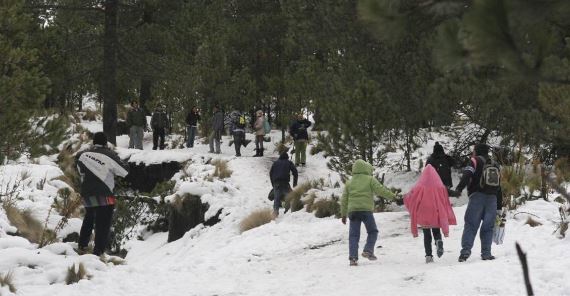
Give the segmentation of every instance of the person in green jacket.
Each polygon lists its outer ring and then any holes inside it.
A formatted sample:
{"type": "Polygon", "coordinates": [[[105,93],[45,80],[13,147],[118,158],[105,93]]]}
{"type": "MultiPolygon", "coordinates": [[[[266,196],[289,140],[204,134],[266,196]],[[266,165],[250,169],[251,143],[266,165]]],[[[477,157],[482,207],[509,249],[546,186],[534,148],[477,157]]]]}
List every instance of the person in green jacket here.
{"type": "Polygon", "coordinates": [[[374,247],[377,239],[378,231],[373,214],[374,206],[374,194],[381,196],[384,198],[395,200],[396,195],[381,184],[377,179],[372,176],[374,166],[362,160],[356,160],[352,167],[352,177],[345,185],[343,194],[341,200],[341,209],[342,223],[346,224],[347,215],[350,220],[349,231],[349,256],[350,266],[354,266],[358,265],[358,245],[360,237],[361,222],[365,225],[368,235],[362,256],[370,260],[376,260],[377,258],[374,254],[374,247]]]}

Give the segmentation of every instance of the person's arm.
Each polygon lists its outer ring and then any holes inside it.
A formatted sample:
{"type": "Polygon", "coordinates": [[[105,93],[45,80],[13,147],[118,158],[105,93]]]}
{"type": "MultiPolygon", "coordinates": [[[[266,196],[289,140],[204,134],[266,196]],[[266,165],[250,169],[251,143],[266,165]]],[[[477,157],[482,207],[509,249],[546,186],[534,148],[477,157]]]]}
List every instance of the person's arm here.
{"type": "Polygon", "coordinates": [[[372,186],[373,192],[377,195],[387,199],[389,199],[393,201],[396,199],[396,194],[392,192],[378,181],[376,178],[372,177],[372,186]]]}
{"type": "Polygon", "coordinates": [[[463,190],[469,183],[475,172],[476,163],[474,163],[475,159],[470,159],[470,164],[466,167],[464,168],[460,182],[457,186],[455,190],[460,195],[463,190]]]}
{"type": "Polygon", "coordinates": [[[312,122],[307,119],[305,121],[305,128],[309,128],[312,124],[312,122]]]}
{"type": "Polygon", "coordinates": [[[115,161],[116,165],[116,166],[113,167],[113,173],[118,176],[123,177],[125,177],[129,172],[129,167],[128,163],[119,158],[118,154],[112,150],[108,150],[108,153],[105,154],[115,161]]]}
{"type": "Polygon", "coordinates": [[[156,128],[158,124],[158,120],[157,115],[158,115],[155,111],[155,114],[154,112],[151,118],[151,126],[154,130],[156,128]]]}
{"type": "Polygon", "coordinates": [[[132,111],[129,110],[127,114],[126,123],[127,127],[129,127],[129,129],[132,125],[132,111]]]}
{"type": "Polygon", "coordinates": [[[276,165],[272,165],[269,173],[270,181],[273,187],[274,182],[273,178],[274,166],[276,165]]]}
{"type": "Polygon", "coordinates": [[[348,209],[348,181],[345,185],[341,199],[341,217],[346,218],[348,209]]]}
{"type": "Polygon", "coordinates": [[[293,187],[297,186],[298,178],[298,172],[293,162],[289,161],[290,169],[293,175],[293,187]]]}

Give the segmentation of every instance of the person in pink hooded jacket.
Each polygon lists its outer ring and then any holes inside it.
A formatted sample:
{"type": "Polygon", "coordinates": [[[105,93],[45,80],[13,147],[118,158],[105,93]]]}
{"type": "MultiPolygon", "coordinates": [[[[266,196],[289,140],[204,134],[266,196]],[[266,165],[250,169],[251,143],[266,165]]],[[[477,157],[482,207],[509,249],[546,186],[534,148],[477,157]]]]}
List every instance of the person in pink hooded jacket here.
{"type": "Polygon", "coordinates": [[[442,229],[445,237],[449,236],[449,225],[456,225],[456,219],[449,200],[447,188],[443,183],[437,172],[429,163],[424,169],[419,179],[411,190],[404,198],[404,203],[410,214],[411,220],[411,231],[414,237],[418,237],[418,224],[423,228],[424,236],[424,245],[426,256],[426,263],[433,262],[432,248],[431,245],[433,232],[438,257],[443,256],[443,242],[441,238],[440,228],[442,229]]]}

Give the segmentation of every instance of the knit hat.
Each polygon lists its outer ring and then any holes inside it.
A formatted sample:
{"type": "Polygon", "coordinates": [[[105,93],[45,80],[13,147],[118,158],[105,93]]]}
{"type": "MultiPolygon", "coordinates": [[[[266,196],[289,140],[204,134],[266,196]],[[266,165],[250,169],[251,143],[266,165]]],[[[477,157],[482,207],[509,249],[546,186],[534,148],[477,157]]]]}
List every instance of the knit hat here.
{"type": "Polygon", "coordinates": [[[282,152],[279,158],[280,159],[289,159],[289,156],[287,152],[282,152]]]}
{"type": "Polygon", "coordinates": [[[439,142],[435,142],[435,144],[433,148],[433,154],[444,154],[444,150],[442,144],[441,146],[439,142]]]}
{"type": "Polygon", "coordinates": [[[106,135],[102,132],[98,132],[94,134],[93,139],[93,144],[95,145],[99,145],[106,146],[107,144],[107,139],[106,135]]]}
{"type": "Polygon", "coordinates": [[[489,151],[489,146],[483,143],[478,143],[480,144],[476,144],[474,149],[477,156],[484,156],[488,155],[489,151]]]}

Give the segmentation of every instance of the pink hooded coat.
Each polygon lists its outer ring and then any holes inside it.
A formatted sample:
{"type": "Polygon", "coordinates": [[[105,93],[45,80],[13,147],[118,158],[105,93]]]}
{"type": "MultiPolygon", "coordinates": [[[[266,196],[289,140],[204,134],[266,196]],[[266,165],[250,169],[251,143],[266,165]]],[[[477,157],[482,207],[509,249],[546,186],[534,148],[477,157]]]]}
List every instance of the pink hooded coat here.
{"type": "Polygon", "coordinates": [[[419,179],[411,190],[404,198],[404,203],[410,214],[411,218],[411,230],[414,237],[418,237],[418,225],[431,228],[441,228],[446,238],[449,233],[449,225],[456,225],[456,219],[448,197],[448,193],[446,188],[443,184],[437,172],[432,166],[428,164],[423,171],[419,179]]]}

